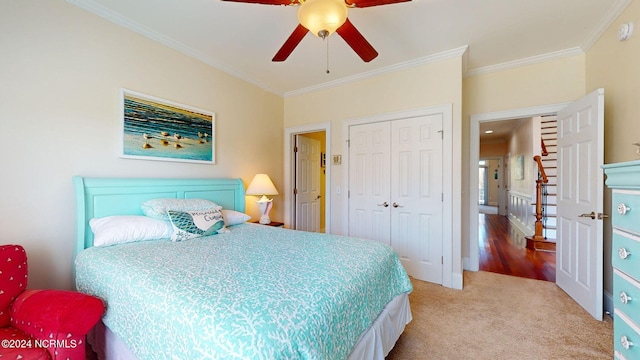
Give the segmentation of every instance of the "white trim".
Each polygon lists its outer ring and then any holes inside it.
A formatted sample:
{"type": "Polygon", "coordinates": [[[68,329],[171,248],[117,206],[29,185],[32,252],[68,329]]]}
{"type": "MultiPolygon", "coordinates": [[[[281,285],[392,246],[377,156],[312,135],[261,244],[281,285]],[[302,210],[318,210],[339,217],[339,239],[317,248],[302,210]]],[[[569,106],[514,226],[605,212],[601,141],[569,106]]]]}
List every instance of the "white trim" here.
{"type": "Polygon", "coordinates": [[[479,143],[480,126],[480,122],[507,120],[530,117],[554,114],[568,105],[569,103],[554,104],[486,113],[471,115],[470,121],[469,158],[469,219],[469,260],[465,262],[464,270],[479,271],[478,218],[479,208],[477,202],[479,185],[477,176],[472,175],[476,173],[479,159],[480,141],[479,143]]]}
{"type": "Polygon", "coordinates": [[[461,47],[420,58],[415,59],[400,63],[365,72],[323,83],[292,91],[286,92],[283,96],[288,97],[295,96],[320,90],[339,86],[378,76],[384,74],[406,69],[453,58],[457,58],[466,53],[468,46],[467,45],[461,47]]]}
{"type": "MultiPolygon", "coordinates": [[[[622,13],[633,0],[617,0],[613,6],[609,10],[600,22],[586,38],[583,42],[581,47],[585,52],[589,50],[613,23],[622,13]]],[[[628,20],[634,20],[633,18],[628,20]]]]}
{"type": "Polygon", "coordinates": [[[469,70],[469,71],[465,73],[465,78],[502,71],[545,62],[579,55],[583,55],[586,53],[579,47],[571,48],[553,52],[507,62],[469,70]]]}
{"type": "Polygon", "coordinates": [[[507,70],[529,65],[560,59],[580,55],[584,55],[597,41],[630,4],[633,0],[615,0],[615,2],[599,23],[593,29],[584,40],[581,46],[575,47],[538,55],[498,64],[491,65],[470,70],[464,73],[465,78],[507,70]]]}
{"type": "MultiPolygon", "coordinates": [[[[318,123],[285,128],[284,147],[285,200],[285,218],[284,220],[285,224],[292,224],[293,214],[295,210],[295,196],[292,197],[295,180],[295,171],[292,172],[295,161],[295,155],[293,151],[293,141],[294,135],[315,132],[325,132],[325,144],[326,154],[332,154],[331,149],[331,122],[318,123]]],[[[331,219],[331,167],[330,163],[325,168],[325,175],[327,180],[325,182],[325,231],[332,234],[331,219]]]]}
{"type": "Polygon", "coordinates": [[[462,290],[463,288],[463,274],[461,273],[454,273],[452,279],[452,285],[451,287],[458,290],[462,290]]]}
{"type": "Polygon", "coordinates": [[[348,142],[350,126],[387,121],[391,121],[423,116],[438,114],[442,115],[443,137],[443,167],[442,171],[443,177],[443,242],[442,246],[443,266],[443,272],[442,285],[446,287],[461,289],[463,280],[461,269],[453,269],[454,258],[461,258],[459,245],[454,255],[454,241],[460,242],[460,237],[455,235],[453,216],[455,194],[453,192],[453,180],[456,176],[460,177],[459,170],[455,175],[453,139],[453,104],[436,106],[404,111],[380,114],[366,117],[347,119],[342,122],[342,163],[343,167],[342,176],[343,192],[342,203],[343,225],[342,234],[349,235],[349,223],[348,219],[349,209],[349,200],[348,196],[349,186],[349,147],[348,142]]]}

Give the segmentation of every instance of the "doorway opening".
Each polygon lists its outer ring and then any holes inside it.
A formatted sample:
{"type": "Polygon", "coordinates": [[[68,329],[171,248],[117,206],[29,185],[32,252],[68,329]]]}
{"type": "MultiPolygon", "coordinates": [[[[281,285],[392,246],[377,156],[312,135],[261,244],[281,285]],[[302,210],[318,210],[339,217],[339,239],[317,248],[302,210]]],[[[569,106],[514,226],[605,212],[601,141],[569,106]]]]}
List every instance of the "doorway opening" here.
{"type": "Polygon", "coordinates": [[[285,225],[292,229],[331,233],[331,225],[330,210],[331,206],[331,168],[326,160],[331,152],[331,138],[330,123],[321,123],[285,129],[285,225]],[[297,156],[301,154],[296,152],[296,148],[302,140],[305,144],[309,142],[318,144],[314,154],[306,152],[304,156],[297,156]],[[310,178],[317,178],[317,189],[309,190],[310,178]],[[302,181],[304,185],[300,186],[302,181]]]}
{"type": "Polygon", "coordinates": [[[487,160],[480,160],[479,163],[478,182],[479,180],[479,192],[478,205],[488,205],[488,177],[487,173],[488,171],[487,164],[487,160]]]}
{"type": "Polygon", "coordinates": [[[504,188],[502,184],[504,177],[501,171],[503,167],[502,162],[502,158],[493,157],[489,158],[482,158],[478,164],[478,179],[479,183],[478,196],[478,204],[480,213],[491,214],[498,214],[500,210],[503,215],[505,213],[501,210],[506,209],[503,193],[504,188]]]}
{"type": "MultiPolygon", "coordinates": [[[[470,205],[469,220],[470,226],[469,231],[470,247],[469,258],[464,260],[464,268],[475,272],[480,270],[480,258],[487,262],[487,255],[484,251],[487,246],[487,234],[501,226],[507,229],[501,231],[501,235],[494,236],[512,237],[512,244],[518,248],[523,254],[527,250],[517,234],[512,233],[520,231],[507,219],[511,212],[518,211],[518,205],[507,195],[510,189],[510,174],[513,162],[517,160],[517,154],[512,154],[507,151],[499,151],[494,154],[481,153],[481,138],[490,127],[510,127],[511,131],[506,129],[505,133],[510,134],[514,128],[523,119],[555,114],[567,104],[558,104],[539,107],[520,109],[509,111],[476,115],[471,116],[470,129],[470,174],[479,174],[470,178],[470,205]],[[504,179],[502,190],[504,197],[504,209],[499,205],[498,214],[481,214],[481,198],[480,159],[493,156],[503,158],[503,165],[497,172],[498,177],[504,179]],[[499,220],[500,224],[493,220],[499,220]]],[[[484,138],[483,144],[489,144],[489,148],[496,147],[496,143],[484,138]]],[[[502,264],[505,273],[514,272],[510,266],[502,264]]],[[[542,268],[547,268],[552,265],[544,263],[536,265],[542,268]]],[[[495,174],[490,171],[486,175],[490,178],[495,174]]],[[[555,254],[553,260],[553,271],[555,274],[555,254]]],[[[527,266],[536,266],[535,264],[528,264],[527,266]]],[[[529,212],[528,203],[525,207],[529,212]]],[[[532,190],[535,185],[532,180],[532,190]]],[[[540,276],[539,274],[530,277],[540,276]]],[[[544,261],[552,261],[548,259],[544,261]]]]}
{"type": "Polygon", "coordinates": [[[478,239],[479,253],[479,270],[487,271],[507,275],[555,282],[555,252],[539,253],[527,246],[526,237],[532,236],[534,223],[532,213],[536,203],[530,198],[535,189],[535,176],[530,169],[532,162],[524,159],[533,159],[534,154],[540,154],[542,121],[540,117],[485,122],[480,125],[480,138],[478,170],[478,207],[479,235],[478,239]],[[512,159],[511,172],[503,171],[503,159],[512,159]],[[508,190],[503,184],[505,178],[508,190]]]}

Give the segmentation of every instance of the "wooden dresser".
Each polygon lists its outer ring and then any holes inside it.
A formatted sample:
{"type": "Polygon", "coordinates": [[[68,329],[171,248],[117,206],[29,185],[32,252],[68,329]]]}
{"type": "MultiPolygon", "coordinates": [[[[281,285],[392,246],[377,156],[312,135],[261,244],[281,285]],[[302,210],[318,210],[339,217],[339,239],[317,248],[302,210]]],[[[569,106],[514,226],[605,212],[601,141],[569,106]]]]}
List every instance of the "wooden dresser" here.
{"type": "Polygon", "coordinates": [[[606,185],[612,189],[612,206],[611,213],[613,233],[612,240],[613,288],[614,317],[614,356],[618,359],[640,359],[640,161],[633,161],[621,163],[609,164],[603,166],[604,171],[607,176],[606,185]]]}

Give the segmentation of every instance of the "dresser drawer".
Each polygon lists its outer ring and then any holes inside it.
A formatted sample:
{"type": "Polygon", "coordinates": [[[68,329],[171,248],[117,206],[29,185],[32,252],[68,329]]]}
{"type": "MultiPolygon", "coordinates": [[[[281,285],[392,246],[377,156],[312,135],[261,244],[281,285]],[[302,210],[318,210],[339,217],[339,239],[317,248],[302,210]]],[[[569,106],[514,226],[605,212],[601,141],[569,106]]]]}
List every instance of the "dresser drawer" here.
{"type": "Polygon", "coordinates": [[[614,229],[613,231],[612,254],[612,265],[633,278],[640,279],[640,237],[633,235],[614,229]]]}
{"type": "Polygon", "coordinates": [[[612,226],[635,232],[640,234],[640,192],[625,190],[614,190],[612,193],[612,226]]]}
{"type": "Polygon", "coordinates": [[[613,294],[613,303],[614,307],[619,309],[632,319],[640,319],[640,283],[621,272],[617,269],[614,269],[613,294]]]}
{"type": "Polygon", "coordinates": [[[640,335],[636,325],[632,323],[626,315],[615,308],[614,313],[614,320],[613,324],[614,332],[614,348],[615,352],[620,354],[627,359],[640,359],[640,335]]]}

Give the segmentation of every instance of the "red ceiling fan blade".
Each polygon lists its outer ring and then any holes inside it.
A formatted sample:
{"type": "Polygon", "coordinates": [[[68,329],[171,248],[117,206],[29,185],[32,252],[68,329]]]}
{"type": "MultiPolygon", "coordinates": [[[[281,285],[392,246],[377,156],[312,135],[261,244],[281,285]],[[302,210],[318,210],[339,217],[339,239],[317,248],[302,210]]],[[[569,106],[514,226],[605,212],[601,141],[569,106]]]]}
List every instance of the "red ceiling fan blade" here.
{"type": "Polygon", "coordinates": [[[355,7],[360,8],[375,6],[382,5],[392,4],[410,1],[412,0],[346,0],[347,5],[355,5],[355,7]]]}
{"type": "Polygon", "coordinates": [[[347,43],[365,62],[369,62],[378,56],[377,52],[372,46],[354,26],[351,22],[347,19],[345,23],[339,28],[336,31],[347,43]]]}
{"type": "Polygon", "coordinates": [[[272,59],[273,62],[280,62],[285,61],[292,52],[297,46],[307,33],[308,31],[306,28],[299,24],[280,49],[272,59]]]}
{"type": "Polygon", "coordinates": [[[290,0],[221,0],[224,1],[235,2],[248,3],[257,4],[276,5],[290,5],[297,4],[297,0],[292,1],[290,0]]]}

